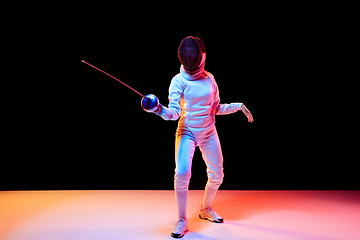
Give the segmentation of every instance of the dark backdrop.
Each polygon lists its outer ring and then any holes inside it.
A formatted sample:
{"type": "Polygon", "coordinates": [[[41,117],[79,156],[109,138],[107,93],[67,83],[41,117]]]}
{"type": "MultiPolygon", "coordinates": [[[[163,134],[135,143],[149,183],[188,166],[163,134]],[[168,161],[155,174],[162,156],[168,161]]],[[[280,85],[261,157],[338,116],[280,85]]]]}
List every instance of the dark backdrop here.
{"type": "MultiPolygon", "coordinates": [[[[328,105],[327,88],[333,70],[329,63],[330,54],[327,50],[330,44],[327,38],[328,23],[320,18],[317,12],[297,10],[291,7],[286,10],[279,10],[274,6],[246,6],[234,9],[230,5],[223,9],[199,9],[195,12],[176,9],[154,11],[156,6],[134,6],[115,9],[111,6],[83,6],[52,18],[52,28],[42,20],[33,25],[25,25],[24,30],[33,29],[30,35],[22,34],[24,40],[18,48],[22,64],[15,67],[16,71],[24,74],[22,82],[15,83],[11,90],[7,128],[10,132],[4,148],[10,153],[3,156],[3,172],[0,190],[75,189],[173,189],[175,131],[177,122],[163,120],[158,116],[144,112],[140,105],[141,97],[113,79],[81,62],[82,59],[115,76],[143,94],[155,94],[163,105],[168,105],[168,87],[173,76],[179,72],[180,64],[177,55],[177,48],[183,38],[190,35],[199,37],[206,43],[207,57],[205,68],[213,74],[218,84],[222,103],[244,102],[256,120],[250,124],[241,112],[216,117],[216,123],[223,150],[225,175],[224,182],[220,189],[356,189],[355,172],[350,159],[340,154],[332,140],[341,129],[341,125],[331,120],[336,116],[328,105]]],[[[194,156],[190,189],[203,189],[206,183],[205,165],[197,148],[194,156]]]]}

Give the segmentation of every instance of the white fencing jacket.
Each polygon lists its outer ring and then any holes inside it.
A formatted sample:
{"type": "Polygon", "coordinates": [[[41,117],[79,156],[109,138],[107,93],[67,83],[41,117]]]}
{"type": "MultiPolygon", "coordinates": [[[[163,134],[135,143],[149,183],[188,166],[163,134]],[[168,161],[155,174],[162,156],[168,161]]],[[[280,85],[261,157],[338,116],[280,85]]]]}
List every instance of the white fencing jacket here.
{"type": "Polygon", "coordinates": [[[181,65],[179,74],[175,75],[172,80],[169,89],[169,103],[168,107],[164,107],[160,115],[165,120],[176,120],[180,117],[178,126],[185,126],[195,128],[205,128],[214,123],[215,123],[215,115],[221,115],[234,113],[241,109],[242,103],[220,104],[219,90],[213,75],[211,73],[204,70],[203,74],[195,80],[192,76],[185,72],[182,65],[181,65]]]}

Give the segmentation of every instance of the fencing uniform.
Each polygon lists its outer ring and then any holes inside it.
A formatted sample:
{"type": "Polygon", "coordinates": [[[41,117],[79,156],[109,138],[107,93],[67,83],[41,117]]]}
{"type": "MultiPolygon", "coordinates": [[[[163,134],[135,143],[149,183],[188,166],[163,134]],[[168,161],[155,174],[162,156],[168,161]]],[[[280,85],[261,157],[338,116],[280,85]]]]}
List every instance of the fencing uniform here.
{"type": "MultiPolygon", "coordinates": [[[[215,80],[212,74],[204,70],[202,74],[196,78],[186,73],[182,64],[179,73],[172,79],[169,90],[169,103],[168,108],[162,107],[161,117],[166,120],[176,120],[180,117],[176,134],[175,153],[175,157],[176,165],[174,186],[177,195],[183,195],[186,202],[189,182],[191,175],[191,165],[193,156],[196,146],[199,146],[207,167],[208,182],[206,188],[204,200],[210,205],[215,194],[222,182],[223,178],[223,158],[220,143],[215,125],[215,115],[226,114],[233,113],[241,109],[242,103],[220,104],[219,91],[215,80]]],[[[182,209],[178,215],[186,215],[186,211],[182,209]]]]}
{"type": "MultiPolygon", "coordinates": [[[[175,193],[178,207],[179,219],[178,223],[174,228],[170,236],[177,238],[182,237],[187,230],[186,213],[188,194],[188,188],[191,175],[191,168],[193,155],[196,147],[200,148],[202,155],[207,167],[207,171],[208,181],[206,185],[203,203],[199,217],[205,219],[215,222],[222,222],[223,220],[217,213],[212,210],[211,205],[213,199],[217,191],[223,180],[224,175],[223,170],[223,158],[219,139],[215,125],[215,115],[230,114],[239,110],[248,111],[242,103],[220,104],[219,90],[216,82],[212,74],[204,70],[206,56],[204,43],[199,38],[191,37],[187,37],[181,42],[178,52],[179,58],[182,64],[180,68],[180,73],[174,76],[169,87],[169,104],[167,108],[160,104],[160,106],[154,113],[161,116],[165,120],[179,120],[176,133],[175,150],[175,158],[176,164],[174,180],[175,193]]],[[[249,117],[252,114],[243,112],[249,117]]]]}

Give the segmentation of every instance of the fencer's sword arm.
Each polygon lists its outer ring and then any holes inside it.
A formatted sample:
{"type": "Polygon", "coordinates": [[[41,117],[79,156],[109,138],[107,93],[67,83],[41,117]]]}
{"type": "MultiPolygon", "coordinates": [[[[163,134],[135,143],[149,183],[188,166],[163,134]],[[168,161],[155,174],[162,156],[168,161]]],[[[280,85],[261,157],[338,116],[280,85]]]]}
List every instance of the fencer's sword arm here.
{"type": "Polygon", "coordinates": [[[167,108],[162,105],[161,104],[156,114],[161,116],[164,120],[170,120],[175,121],[180,117],[181,113],[181,107],[180,103],[183,90],[182,87],[181,83],[174,78],[171,83],[169,89],[169,104],[167,108]]]}

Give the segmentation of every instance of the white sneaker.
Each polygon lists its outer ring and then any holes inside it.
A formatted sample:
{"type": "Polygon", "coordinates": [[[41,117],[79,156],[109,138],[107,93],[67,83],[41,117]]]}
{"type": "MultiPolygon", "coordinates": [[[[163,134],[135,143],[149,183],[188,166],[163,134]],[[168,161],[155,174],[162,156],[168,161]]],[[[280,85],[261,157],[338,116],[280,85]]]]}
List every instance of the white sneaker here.
{"type": "Polygon", "coordinates": [[[214,211],[211,206],[206,208],[205,208],[201,205],[199,217],[202,219],[204,219],[208,220],[212,222],[219,223],[223,223],[223,218],[214,211]]]}
{"type": "Polygon", "coordinates": [[[188,230],[187,221],[187,219],[185,218],[179,218],[174,227],[171,233],[169,234],[174,238],[182,238],[188,230]]]}

